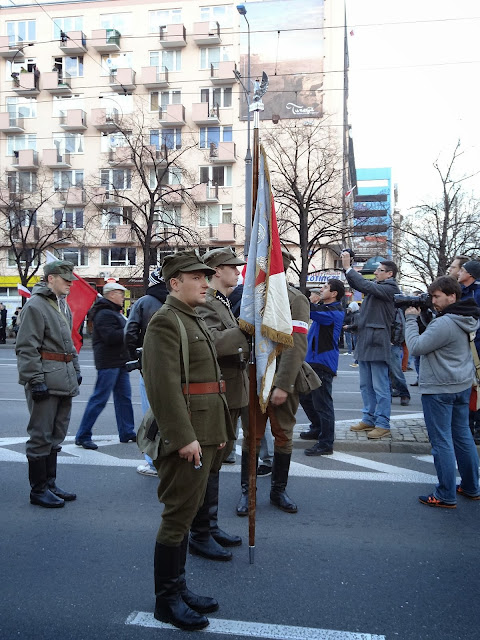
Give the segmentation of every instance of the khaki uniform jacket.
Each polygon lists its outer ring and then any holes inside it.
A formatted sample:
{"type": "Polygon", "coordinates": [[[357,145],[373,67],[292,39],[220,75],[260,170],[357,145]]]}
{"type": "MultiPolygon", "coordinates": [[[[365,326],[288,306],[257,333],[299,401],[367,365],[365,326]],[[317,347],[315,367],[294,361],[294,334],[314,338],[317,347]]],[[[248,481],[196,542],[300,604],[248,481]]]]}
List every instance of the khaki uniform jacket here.
{"type": "Polygon", "coordinates": [[[196,308],[197,313],[204,319],[213,338],[222,375],[226,383],[226,398],[229,409],[238,409],[248,405],[248,378],[246,367],[248,362],[249,346],[248,340],[238,326],[238,322],[229,308],[215,297],[215,291],[210,288],[207,293],[206,304],[196,308]]]}
{"type": "Polygon", "coordinates": [[[202,445],[217,445],[235,438],[225,397],[221,393],[190,395],[191,416],[187,410],[186,397],[183,393],[182,386],[185,382],[180,329],[176,314],[182,322],[187,334],[189,353],[189,383],[195,383],[220,381],[221,377],[213,342],[203,319],[199,317],[193,309],[170,294],[161,309],[154,314],[147,328],[144,341],[142,365],[144,380],[149,402],[160,432],[159,457],[167,456],[196,440],[202,445]]]}
{"type": "MultiPolygon", "coordinates": [[[[294,331],[293,336],[294,344],[293,348],[285,349],[277,360],[277,368],[274,380],[274,386],[279,388],[289,393],[293,393],[295,390],[296,382],[307,352],[307,334],[294,331]]],[[[304,322],[308,326],[310,315],[310,304],[307,298],[299,291],[288,284],[288,295],[292,319],[293,320],[304,322]]]]}
{"type": "Polygon", "coordinates": [[[69,307],[65,304],[68,317],[59,311],[57,305],[57,296],[43,283],[39,283],[34,287],[32,296],[22,309],[21,316],[21,322],[17,336],[16,343],[17,364],[19,373],[19,383],[26,386],[43,383],[47,386],[51,395],[62,396],[76,396],[80,393],[77,381],[77,375],[80,371],[78,356],[71,337],[72,325],[72,316],[69,307]],[[50,360],[45,360],[41,358],[40,351],[74,354],[73,360],[69,363],[50,360]],[[47,300],[53,301],[54,306],[47,300]]]}

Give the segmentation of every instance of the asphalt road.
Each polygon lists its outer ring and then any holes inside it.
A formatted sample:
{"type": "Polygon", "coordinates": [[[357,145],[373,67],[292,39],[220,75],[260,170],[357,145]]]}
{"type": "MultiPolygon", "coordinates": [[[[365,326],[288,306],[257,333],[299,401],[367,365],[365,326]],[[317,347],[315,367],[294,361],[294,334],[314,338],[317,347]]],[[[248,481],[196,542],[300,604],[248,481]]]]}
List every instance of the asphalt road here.
{"type": "MultiPolygon", "coordinates": [[[[480,504],[463,499],[456,510],[438,510],[419,505],[416,496],[430,491],[436,479],[431,457],[402,454],[351,454],[343,452],[327,458],[305,458],[301,449],[294,449],[289,491],[300,507],[297,515],[284,514],[268,504],[268,478],[258,479],[255,563],[248,564],[248,523],[233,514],[239,491],[239,464],[225,468],[221,475],[220,524],[227,531],[244,536],[244,544],[235,550],[232,563],[214,563],[189,555],[187,570],[190,588],[219,598],[220,611],[210,616],[209,638],[259,638],[347,640],[478,640],[480,616],[476,602],[478,593],[480,504]]],[[[0,446],[1,520],[0,555],[0,639],[50,640],[175,639],[183,632],[153,626],[153,547],[162,509],[156,498],[156,480],[134,473],[141,457],[134,444],[119,444],[111,402],[94,428],[101,450],[89,453],[71,442],[95,379],[91,352],[81,352],[84,378],[81,395],[74,402],[71,428],[60,459],[58,485],[78,493],[78,500],[58,510],[46,510],[30,505],[23,443],[27,413],[21,387],[17,383],[13,350],[0,350],[0,399],[2,411],[0,446]]],[[[334,385],[340,419],[358,416],[361,401],[356,389],[358,373],[344,365],[334,385]]],[[[135,414],[140,417],[137,381],[133,380],[135,414]]],[[[407,411],[420,411],[419,397],[415,396],[407,411]]]]}

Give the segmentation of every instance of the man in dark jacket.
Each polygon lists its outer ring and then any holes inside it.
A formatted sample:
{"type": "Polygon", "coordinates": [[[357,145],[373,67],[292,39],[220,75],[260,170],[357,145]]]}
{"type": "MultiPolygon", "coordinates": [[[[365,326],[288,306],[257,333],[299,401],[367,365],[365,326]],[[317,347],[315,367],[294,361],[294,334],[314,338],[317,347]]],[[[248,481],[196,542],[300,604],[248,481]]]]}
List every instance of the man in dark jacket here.
{"type": "Polygon", "coordinates": [[[125,443],[136,441],[129,375],[124,365],[128,360],[128,353],[124,343],[124,329],[126,320],[122,313],[126,288],[115,282],[107,282],[103,289],[103,296],[94,304],[91,315],[93,322],[93,336],[92,340],[97,377],[95,388],[93,393],[89,400],[79,428],[75,438],[76,445],[89,449],[95,450],[99,447],[92,441],[92,428],[97,418],[103,410],[113,390],[116,419],[120,442],[125,443]]]}
{"type": "Polygon", "coordinates": [[[352,258],[350,252],[344,251],[341,256],[348,283],[353,288],[365,294],[358,321],[358,339],[354,354],[359,361],[360,388],[364,405],[362,421],[351,427],[351,431],[367,431],[368,439],[379,439],[390,435],[391,392],[390,391],[389,366],[391,355],[391,333],[395,310],[393,301],[394,295],[400,292],[395,279],[397,268],[394,262],[386,260],[381,261],[374,273],[375,282],[364,278],[351,267],[352,258]]]}
{"type": "Polygon", "coordinates": [[[0,303],[0,344],[5,344],[6,342],[7,317],[7,310],[3,303],[0,303]]]}
{"type": "Polygon", "coordinates": [[[335,433],[335,419],[332,392],[332,384],[338,368],[339,352],[339,340],[345,316],[341,301],[345,293],[344,283],[337,279],[330,279],[323,288],[320,295],[320,304],[311,304],[310,317],[312,321],[308,334],[308,349],[305,359],[312,367],[322,381],[322,385],[307,395],[300,395],[300,402],[311,423],[310,429],[300,434],[301,438],[305,440],[317,440],[316,444],[305,450],[305,455],[310,456],[329,455],[333,453],[333,445],[335,433]]]}

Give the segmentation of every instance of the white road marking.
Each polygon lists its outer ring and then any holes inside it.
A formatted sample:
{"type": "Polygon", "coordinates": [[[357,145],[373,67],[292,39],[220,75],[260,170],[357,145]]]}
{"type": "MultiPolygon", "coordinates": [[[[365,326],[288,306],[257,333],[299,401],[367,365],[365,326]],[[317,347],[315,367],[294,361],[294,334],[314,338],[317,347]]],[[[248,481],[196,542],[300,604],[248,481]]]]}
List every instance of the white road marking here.
{"type": "MultiPolygon", "coordinates": [[[[268,624],[209,618],[210,625],[202,632],[229,635],[237,637],[246,637],[265,638],[273,640],[385,640],[385,636],[366,633],[360,633],[283,625],[268,624]]],[[[126,619],[126,624],[131,625],[169,630],[179,630],[172,625],[156,621],[152,613],[142,612],[134,612],[126,619]]]]}

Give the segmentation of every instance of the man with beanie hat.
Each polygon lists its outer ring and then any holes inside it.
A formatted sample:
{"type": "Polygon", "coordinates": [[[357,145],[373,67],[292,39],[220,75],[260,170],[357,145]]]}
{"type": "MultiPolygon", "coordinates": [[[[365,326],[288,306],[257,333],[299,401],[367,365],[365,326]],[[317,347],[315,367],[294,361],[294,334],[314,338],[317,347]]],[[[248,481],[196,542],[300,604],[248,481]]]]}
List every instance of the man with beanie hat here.
{"type": "Polygon", "coordinates": [[[27,428],[29,436],[26,447],[31,489],[30,503],[44,507],[51,508],[63,507],[65,502],[75,500],[76,495],[60,489],[56,484],[57,455],[65,438],[69,424],[73,397],[78,395],[81,377],[77,354],[72,339],[72,315],[66,300],[72,281],[76,279],[73,273],[73,264],[65,261],[54,261],[44,266],[44,279],[33,288],[32,295],[22,310],[22,321],[19,328],[15,345],[20,384],[24,385],[30,418],[27,428]]]}

